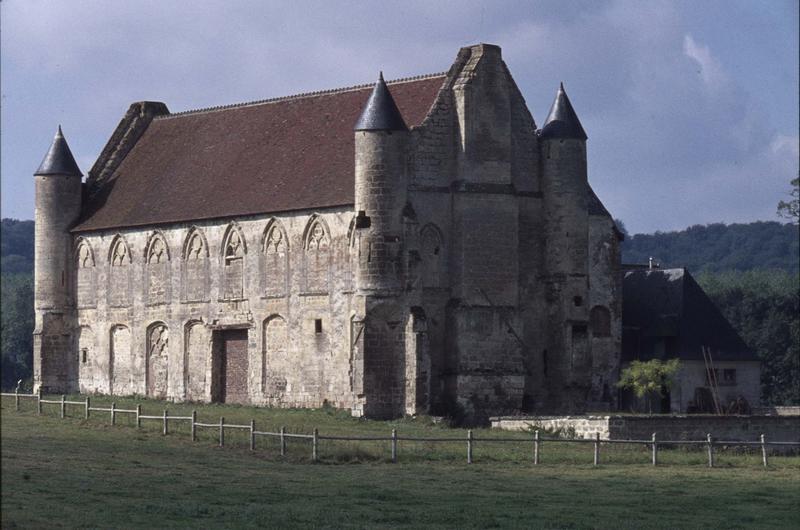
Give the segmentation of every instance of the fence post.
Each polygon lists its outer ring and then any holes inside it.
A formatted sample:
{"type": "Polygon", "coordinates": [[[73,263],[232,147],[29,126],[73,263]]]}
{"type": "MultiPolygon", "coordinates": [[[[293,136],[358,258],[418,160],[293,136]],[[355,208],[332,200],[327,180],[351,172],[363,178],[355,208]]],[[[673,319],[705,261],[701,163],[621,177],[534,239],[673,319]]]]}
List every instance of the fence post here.
{"type": "Polygon", "coordinates": [[[652,433],[652,465],[655,466],[657,465],[657,433],[653,432],[655,433],[652,433]]]}
{"type": "Polygon", "coordinates": [[[85,419],[88,420],[90,415],[90,410],[89,412],[90,404],[90,398],[87,396],[85,400],[85,419]]]}
{"type": "Polygon", "coordinates": [[[713,443],[712,436],[709,432],[707,435],[708,461],[708,467],[713,469],[714,465],[714,458],[713,443]]]}
{"type": "Polygon", "coordinates": [[[285,426],[280,427],[280,454],[282,457],[286,455],[286,445],[285,430],[285,426]]]}
{"type": "Polygon", "coordinates": [[[165,437],[168,433],[168,410],[164,408],[163,415],[163,427],[162,432],[165,437]]]}
{"type": "Polygon", "coordinates": [[[115,424],[115,419],[116,415],[115,408],[115,403],[113,402],[112,401],[110,409],[111,421],[111,425],[114,426],[115,424]]]}
{"type": "Polygon", "coordinates": [[[42,401],[42,396],[41,385],[37,390],[37,414],[40,415],[42,414],[42,406],[41,399],[42,401]]]}
{"type": "Polygon", "coordinates": [[[473,434],[471,428],[467,433],[467,463],[472,465],[473,461],[473,434]]]}
{"type": "Polygon", "coordinates": [[[761,447],[762,455],[762,462],[764,467],[768,467],[768,462],[767,449],[765,435],[761,433],[760,438],[761,447]]]}
{"type": "Polygon", "coordinates": [[[191,441],[196,441],[196,410],[193,410],[191,416],[191,441]]]}
{"type": "Polygon", "coordinates": [[[600,433],[596,432],[594,444],[594,454],[593,465],[598,467],[600,456],[600,433]]]}
{"type": "Polygon", "coordinates": [[[255,423],[254,419],[251,419],[250,426],[250,451],[254,451],[255,449],[255,423]]]}
{"type": "Polygon", "coordinates": [[[315,461],[314,462],[318,461],[318,430],[316,427],[313,431],[312,446],[312,461],[315,461]]]}
{"type": "Polygon", "coordinates": [[[60,415],[61,419],[65,419],[65,399],[66,401],[65,395],[62,394],[61,396],[60,411],[60,415]]]}
{"type": "Polygon", "coordinates": [[[137,429],[141,428],[141,404],[137,404],[136,409],[136,427],[137,429]]]}
{"type": "Polygon", "coordinates": [[[14,392],[15,396],[15,410],[19,412],[19,388],[20,384],[18,383],[16,387],[14,392]]]}
{"type": "Polygon", "coordinates": [[[391,439],[391,459],[393,463],[397,463],[397,433],[396,429],[392,429],[391,439]]]}
{"type": "Polygon", "coordinates": [[[219,426],[219,447],[223,447],[224,445],[224,417],[220,417],[219,426]]]}
{"type": "Polygon", "coordinates": [[[538,429],[534,431],[534,465],[538,465],[540,462],[540,435],[538,429]]]}

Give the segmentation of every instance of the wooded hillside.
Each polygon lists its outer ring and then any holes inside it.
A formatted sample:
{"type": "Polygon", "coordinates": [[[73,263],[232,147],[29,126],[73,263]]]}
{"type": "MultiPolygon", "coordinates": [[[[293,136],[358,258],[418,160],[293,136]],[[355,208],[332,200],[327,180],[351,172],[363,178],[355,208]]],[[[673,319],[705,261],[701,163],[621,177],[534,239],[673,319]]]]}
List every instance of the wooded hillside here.
{"type": "Polygon", "coordinates": [[[797,273],[800,269],[800,238],[797,224],[774,222],[755,222],[746,224],[726,224],[695,225],[681,231],[638,234],[626,237],[622,247],[624,264],[646,264],[651,256],[663,267],[686,267],[694,274],[705,272],[718,272],[731,270],[746,271],[757,269],[777,269],[797,273]]]}

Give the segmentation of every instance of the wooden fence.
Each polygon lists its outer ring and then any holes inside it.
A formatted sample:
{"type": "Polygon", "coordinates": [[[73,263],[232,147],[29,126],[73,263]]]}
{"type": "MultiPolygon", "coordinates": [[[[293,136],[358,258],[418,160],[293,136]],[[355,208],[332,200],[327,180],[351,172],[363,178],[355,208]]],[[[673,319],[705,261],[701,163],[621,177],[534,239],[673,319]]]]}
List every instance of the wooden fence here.
{"type": "Polygon", "coordinates": [[[43,399],[40,393],[22,394],[17,389],[12,393],[4,393],[0,395],[15,398],[15,410],[19,411],[20,399],[32,399],[36,401],[38,415],[42,415],[42,405],[58,405],[61,419],[66,417],[66,406],[82,407],[85,419],[89,419],[92,412],[108,413],[111,425],[115,425],[117,414],[135,415],[136,428],[141,428],[142,420],[162,422],[162,435],[168,435],[170,422],[190,421],[190,434],[192,442],[197,440],[197,428],[218,429],[218,446],[224,447],[226,429],[249,431],[249,447],[251,451],[256,450],[256,437],[271,437],[279,439],[281,457],[285,456],[288,438],[311,442],[311,461],[319,461],[319,440],[336,441],[369,442],[381,441],[390,442],[391,460],[395,464],[398,460],[398,442],[420,442],[466,444],[466,464],[473,464],[473,449],[476,443],[531,443],[533,464],[540,464],[541,448],[546,443],[572,443],[593,445],[593,466],[600,465],[601,444],[636,444],[649,446],[651,450],[651,465],[658,465],[658,447],[685,445],[706,446],[708,467],[715,467],[715,446],[760,447],[763,467],[768,467],[768,446],[800,447],[800,442],[768,441],[763,433],[757,441],[732,441],[716,440],[709,432],[705,440],[659,440],[655,432],[649,440],[600,439],[600,433],[595,433],[595,438],[542,438],[538,429],[530,439],[518,438],[475,438],[471,429],[467,431],[466,438],[444,437],[413,437],[399,436],[395,428],[389,436],[342,436],[320,435],[316,427],[311,434],[287,433],[285,427],[276,432],[256,430],[255,420],[250,420],[249,424],[237,424],[225,423],[224,417],[220,417],[218,422],[210,423],[197,422],[197,412],[193,410],[190,416],[170,416],[165,409],[161,415],[143,415],[140,403],[133,409],[118,409],[113,401],[109,407],[92,407],[88,396],[82,401],[68,401],[64,394],[57,400],[43,399]]]}

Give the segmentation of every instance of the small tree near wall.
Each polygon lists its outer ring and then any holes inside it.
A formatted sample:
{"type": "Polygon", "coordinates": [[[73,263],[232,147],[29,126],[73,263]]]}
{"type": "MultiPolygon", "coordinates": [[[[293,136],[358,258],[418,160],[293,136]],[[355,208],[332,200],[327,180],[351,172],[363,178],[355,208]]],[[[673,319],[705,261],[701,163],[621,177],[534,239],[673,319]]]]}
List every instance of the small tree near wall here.
{"type": "Polygon", "coordinates": [[[668,361],[655,359],[645,362],[635,360],[621,372],[617,387],[631,389],[639,399],[646,398],[649,413],[652,413],[652,398],[657,395],[663,397],[663,388],[669,388],[680,367],[680,359],[672,359],[668,361]]]}

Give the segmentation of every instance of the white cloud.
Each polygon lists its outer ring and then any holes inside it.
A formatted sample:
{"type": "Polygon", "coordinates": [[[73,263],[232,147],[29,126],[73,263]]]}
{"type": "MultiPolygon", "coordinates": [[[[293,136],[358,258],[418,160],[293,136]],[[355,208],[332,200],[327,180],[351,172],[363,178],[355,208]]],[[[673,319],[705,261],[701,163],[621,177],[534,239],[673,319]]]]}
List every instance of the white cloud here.
{"type": "Polygon", "coordinates": [[[713,90],[717,90],[726,82],[727,78],[721,65],[712,55],[708,47],[698,44],[691,35],[685,34],[683,42],[683,53],[695,62],[699,68],[699,72],[706,86],[713,90]]]}

